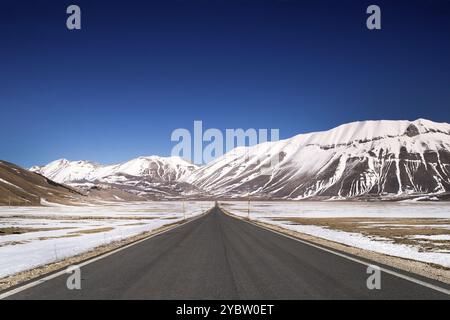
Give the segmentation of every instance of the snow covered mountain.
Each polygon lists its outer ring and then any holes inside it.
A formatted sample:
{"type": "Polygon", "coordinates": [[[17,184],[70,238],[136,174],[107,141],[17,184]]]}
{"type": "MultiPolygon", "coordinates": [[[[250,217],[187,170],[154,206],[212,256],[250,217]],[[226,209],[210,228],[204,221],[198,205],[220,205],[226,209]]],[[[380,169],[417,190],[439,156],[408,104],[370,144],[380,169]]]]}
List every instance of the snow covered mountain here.
{"type": "Polygon", "coordinates": [[[29,169],[57,182],[66,184],[84,189],[100,188],[104,189],[117,188],[141,196],[174,196],[192,193],[195,188],[178,181],[198,168],[196,166],[179,157],[165,157],[151,156],[149,157],[140,157],[123,163],[111,165],[102,165],[87,161],[69,161],[65,159],[56,160],[44,166],[35,166],[29,169]]]}
{"type": "Polygon", "coordinates": [[[30,169],[58,182],[85,188],[100,187],[117,188],[138,196],[163,198],[184,196],[201,197],[241,198],[246,197],[270,199],[345,199],[366,198],[399,199],[426,196],[447,197],[450,190],[450,124],[420,119],[414,121],[365,121],[346,124],[327,131],[303,134],[285,140],[264,143],[251,147],[240,147],[203,166],[198,167],[180,158],[142,157],[121,164],[105,166],[85,161],[70,162],[66,160],[58,160],[43,167],[34,167],[30,169]]]}
{"type": "Polygon", "coordinates": [[[359,197],[391,197],[398,198],[421,195],[440,194],[450,191],[450,124],[419,119],[415,121],[368,121],[349,123],[327,131],[298,135],[290,139],[274,142],[269,142],[250,147],[243,147],[235,149],[182,179],[216,196],[235,197],[250,195],[254,197],[277,199],[293,199],[324,198],[345,199],[359,197]]]}
{"type": "Polygon", "coordinates": [[[151,156],[149,157],[140,157],[123,163],[111,165],[102,165],[87,161],[69,161],[65,159],[56,160],[44,166],[33,166],[29,171],[39,172],[48,178],[60,183],[74,182],[79,181],[93,181],[98,180],[108,182],[121,181],[124,175],[144,177],[149,177],[156,180],[167,181],[176,181],[195,170],[196,166],[179,157],[166,157],[151,156]]]}

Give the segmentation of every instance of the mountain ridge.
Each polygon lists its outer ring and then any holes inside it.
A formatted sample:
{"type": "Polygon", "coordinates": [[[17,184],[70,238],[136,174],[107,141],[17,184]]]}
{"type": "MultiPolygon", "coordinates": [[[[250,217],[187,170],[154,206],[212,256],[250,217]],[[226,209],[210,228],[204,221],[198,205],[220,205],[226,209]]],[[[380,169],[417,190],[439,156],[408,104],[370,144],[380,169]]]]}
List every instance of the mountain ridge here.
{"type": "Polygon", "coordinates": [[[109,165],[103,165],[84,160],[74,161],[63,159],[56,160],[45,166],[34,166],[29,170],[41,174],[57,182],[66,184],[83,190],[88,193],[93,190],[104,190],[119,189],[130,193],[144,199],[157,199],[163,197],[175,197],[182,194],[189,194],[196,188],[179,181],[184,175],[188,174],[198,167],[179,157],[162,157],[153,155],[145,157],[143,156],[120,163],[109,165]]]}
{"type": "Polygon", "coordinates": [[[292,200],[311,199],[346,199],[369,198],[397,199],[405,197],[442,194],[450,191],[450,123],[439,123],[424,119],[411,120],[373,120],[352,122],[324,131],[301,134],[280,141],[271,141],[248,147],[238,147],[205,165],[198,167],[179,157],[141,157],[116,165],[104,166],[87,161],[71,162],[59,160],[64,167],[77,162],[83,167],[61,176],[59,172],[51,170],[55,162],[43,167],[35,167],[31,169],[59,182],[72,184],[76,182],[104,183],[120,187],[124,185],[138,187],[132,193],[145,196],[145,187],[160,189],[159,196],[184,196],[240,198],[250,196],[259,198],[292,200]]]}
{"type": "Polygon", "coordinates": [[[437,123],[423,119],[413,121],[396,121],[386,120],[353,122],[325,131],[298,135],[291,138],[275,142],[267,142],[256,146],[239,148],[211,162],[188,177],[187,182],[194,182],[199,187],[216,195],[244,194],[280,199],[303,199],[315,197],[322,197],[338,199],[346,199],[369,195],[386,195],[414,193],[420,194],[449,191],[449,175],[450,125],[446,123],[437,123]],[[428,181],[408,184],[404,166],[407,161],[416,163],[422,160],[424,168],[406,168],[421,177],[416,178],[428,181]],[[432,166],[440,165],[440,171],[430,172],[428,164],[432,166]],[[270,168],[268,174],[261,174],[261,168],[270,168]],[[434,157],[431,153],[436,152],[438,161],[424,158],[434,157]],[[439,162],[441,158],[445,160],[444,166],[439,162]],[[278,158],[275,166],[272,158],[278,158]],[[398,180],[396,188],[394,178],[398,180]],[[396,167],[393,171],[392,164],[396,167]]]}

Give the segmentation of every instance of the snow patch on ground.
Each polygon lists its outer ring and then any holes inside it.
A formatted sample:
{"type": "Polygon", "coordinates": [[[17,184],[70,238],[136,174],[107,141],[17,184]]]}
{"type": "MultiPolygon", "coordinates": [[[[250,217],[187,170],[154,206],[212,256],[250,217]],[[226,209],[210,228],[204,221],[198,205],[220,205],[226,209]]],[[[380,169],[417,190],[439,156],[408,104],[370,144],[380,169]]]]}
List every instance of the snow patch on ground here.
{"type": "Polygon", "coordinates": [[[431,240],[446,241],[450,241],[450,235],[413,235],[415,236],[411,236],[411,238],[418,239],[431,240]]]}
{"type": "MultiPolygon", "coordinates": [[[[343,202],[325,201],[321,202],[317,201],[256,201],[250,203],[250,215],[252,218],[261,216],[270,217],[281,217],[322,218],[358,217],[387,218],[450,218],[450,202],[411,203],[403,202],[343,202]]],[[[238,215],[247,216],[248,205],[247,201],[225,201],[220,203],[224,208],[238,215]]]]}

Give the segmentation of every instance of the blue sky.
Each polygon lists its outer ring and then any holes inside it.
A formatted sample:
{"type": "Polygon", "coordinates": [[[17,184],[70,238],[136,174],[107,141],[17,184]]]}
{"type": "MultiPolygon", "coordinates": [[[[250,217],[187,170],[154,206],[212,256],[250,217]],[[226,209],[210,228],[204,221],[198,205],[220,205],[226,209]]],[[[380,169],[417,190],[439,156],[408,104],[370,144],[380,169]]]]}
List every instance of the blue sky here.
{"type": "Polygon", "coordinates": [[[104,1],[31,1],[2,1],[0,13],[0,133],[2,137],[0,158],[26,166],[44,164],[57,158],[86,159],[106,163],[120,162],[140,155],[169,155],[174,143],[170,141],[171,132],[177,128],[192,128],[194,120],[202,120],[205,128],[279,128],[281,139],[305,132],[323,130],[351,121],[374,119],[409,119],[424,118],[450,123],[450,2],[445,0],[421,1],[297,1],[293,0],[253,1],[214,0],[104,1]],[[382,31],[370,31],[365,28],[366,7],[374,2],[382,8],[382,31]],[[82,8],[82,31],[68,31],[65,26],[67,5],[76,3],[82,8]]]}

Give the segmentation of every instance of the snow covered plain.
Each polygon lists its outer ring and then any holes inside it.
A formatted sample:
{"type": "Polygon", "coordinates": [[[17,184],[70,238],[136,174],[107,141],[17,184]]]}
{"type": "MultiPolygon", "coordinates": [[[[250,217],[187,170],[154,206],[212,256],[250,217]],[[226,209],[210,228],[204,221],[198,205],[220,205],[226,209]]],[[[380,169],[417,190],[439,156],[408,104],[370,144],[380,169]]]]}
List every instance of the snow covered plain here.
{"type": "Polygon", "coordinates": [[[214,206],[214,202],[189,201],[184,203],[176,201],[168,201],[166,202],[118,203],[96,206],[77,207],[67,206],[39,207],[0,207],[0,261],[0,278],[73,256],[90,250],[98,246],[117,241],[145,232],[154,230],[162,226],[183,220],[200,214],[214,206]]]}
{"type": "Polygon", "coordinates": [[[246,218],[250,206],[250,219],[276,225],[291,230],[343,244],[380,253],[439,265],[450,268],[450,203],[440,202],[432,203],[390,202],[376,203],[342,202],[251,202],[249,206],[247,201],[228,201],[220,204],[227,210],[232,213],[246,218]]]}

